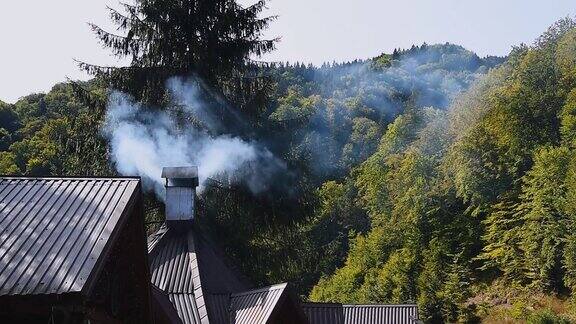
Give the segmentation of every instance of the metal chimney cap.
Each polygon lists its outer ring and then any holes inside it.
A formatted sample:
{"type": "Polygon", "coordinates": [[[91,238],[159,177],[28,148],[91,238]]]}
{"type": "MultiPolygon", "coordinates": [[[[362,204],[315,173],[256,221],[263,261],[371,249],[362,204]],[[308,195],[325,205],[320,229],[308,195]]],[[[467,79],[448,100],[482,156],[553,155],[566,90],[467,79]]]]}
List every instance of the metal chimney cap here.
{"type": "Polygon", "coordinates": [[[186,167],[163,167],[161,177],[168,179],[191,179],[198,178],[198,166],[188,166],[186,167]]]}

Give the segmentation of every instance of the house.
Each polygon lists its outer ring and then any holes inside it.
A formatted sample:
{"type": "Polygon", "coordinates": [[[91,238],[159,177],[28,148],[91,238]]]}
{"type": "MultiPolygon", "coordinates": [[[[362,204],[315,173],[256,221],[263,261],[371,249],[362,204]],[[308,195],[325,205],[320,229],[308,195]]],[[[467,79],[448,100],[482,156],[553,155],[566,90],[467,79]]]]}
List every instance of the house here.
{"type": "Polygon", "coordinates": [[[148,246],[152,285],[161,289],[174,306],[181,321],[186,324],[207,323],[303,323],[308,322],[297,297],[287,284],[283,284],[254,289],[247,280],[232,267],[222,252],[202,231],[196,221],[196,187],[198,183],[197,167],[183,168],[163,168],[162,177],[166,179],[166,222],[157,232],[149,237],[148,246]]]}
{"type": "Polygon", "coordinates": [[[418,322],[417,305],[348,305],[325,303],[302,303],[287,283],[259,288],[254,288],[227,260],[216,244],[207,237],[196,221],[196,187],[198,183],[197,169],[193,167],[177,168],[164,168],[162,176],[166,181],[166,221],[157,232],[149,237],[148,246],[152,284],[161,290],[173,305],[181,321],[186,324],[273,323],[352,324],[373,324],[378,323],[405,324],[418,322]]]}
{"type": "Polygon", "coordinates": [[[254,287],[228,260],[225,255],[202,229],[197,221],[196,203],[197,171],[195,167],[164,168],[162,176],[166,181],[166,220],[160,228],[146,240],[140,178],[20,177],[0,177],[0,323],[163,323],[210,324],[287,323],[335,324],[414,323],[418,321],[416,305],[348,305],[324,303],[303,303],[287,282],[265,287],[254,287]]]}
{"type": "Polygon", "coordinates": [[[143,222],[141,185],[139,178],[17,178],[5,177],[0,179],[0,323],[148,323],[152,322],[150,289],[146,250],[145,231],[143,222]]]}

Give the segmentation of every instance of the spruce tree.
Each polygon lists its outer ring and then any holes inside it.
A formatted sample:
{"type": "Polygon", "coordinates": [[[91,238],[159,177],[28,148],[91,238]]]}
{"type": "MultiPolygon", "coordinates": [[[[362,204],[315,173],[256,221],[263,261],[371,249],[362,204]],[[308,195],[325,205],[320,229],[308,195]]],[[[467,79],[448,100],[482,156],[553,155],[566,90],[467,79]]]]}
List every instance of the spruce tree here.
{"type": "Polygon", "coordinates": [[[117,57],[131,59],[129,67],[106,67],[80,62],[79,66],[90,74],[103,78],[110,86],[129,93],[139,100],[155,104],[162,101],[164,93],[164,83],[171,76],[199,76],[210,90],[229,98],[240,106],[250,101],[244,97],[249,93],[253,95],[267,86],[260,78],[251,75],[257,65],[251,58],[259,56],[274,49],[277,39],[262,39],[262,33],[275,16],[260,18],[259,15],[265,7],[266,0],[261,0],[250,6],[244,8],[234,0],[137,0],[132,4],[122,4],[123,10],[117,10],[109,7],[110,17],[117,27],[118,34],[107,31],[95,24],[91,24],[92,29],[103,46],[110,49],[117,57]]]}

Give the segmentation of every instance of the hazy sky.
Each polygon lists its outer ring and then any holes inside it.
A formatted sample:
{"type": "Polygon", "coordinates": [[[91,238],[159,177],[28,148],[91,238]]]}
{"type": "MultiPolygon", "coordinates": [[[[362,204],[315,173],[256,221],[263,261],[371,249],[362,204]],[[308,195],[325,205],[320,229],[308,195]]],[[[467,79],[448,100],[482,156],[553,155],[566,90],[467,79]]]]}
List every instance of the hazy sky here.
{"type": "MultiPolygon", "coordinates": [[[[267,32],[267,37],[278,36],[283,37],[277,51],[265,57],[264,60],[299,61],[320,64],[325,61],[338,61],[371,57],[398,47],[403,48],[424,42],[431,44],[449,42],[460,44],[480,55],[504,55],[508,53],[512,45],[531,42],[555,21],[563,17],[576,15],[576,0],[346,0],[271,0],[268,4],[267,14],[278,14],[279,18],[267,32]]],[[[0,4],[0,100],[12,102],[29,93],[48,91],[55,83],[67,79],[84,79],[89,78],[75,65],[74,58],[103,65],[119,64],[96,41],[86,23],[90,21],[110,28],[105,5],[117,6],[118,1],[102,0],[3,0],[0,4]]],[[[240,0],[245,4],[251,3],[255,0],[240,0]]]]}

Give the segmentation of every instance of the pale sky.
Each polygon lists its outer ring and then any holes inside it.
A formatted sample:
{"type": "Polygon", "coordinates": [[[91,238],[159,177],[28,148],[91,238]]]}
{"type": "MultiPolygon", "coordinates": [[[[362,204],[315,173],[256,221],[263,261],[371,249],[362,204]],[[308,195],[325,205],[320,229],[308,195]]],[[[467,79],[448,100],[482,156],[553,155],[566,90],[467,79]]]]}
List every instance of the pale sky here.
{"type": "MultiPolygon", "coordinates": [[[[563,17],[576,15],[576,0],[343,0],[271,0],[268,4],[267,14],[276,14],[280,16],[265,35],[270,37],[277,36],[283,37],[276,51],[262,59],[268,61],[310,62],[317,64],[327,61],[340,61],[372,57],[384,52],[390,52],[395,48],[405,48],[425,42],[429,44],[449,42],[459,44],[481,55],[506,55],[512,46],[521,43],[530,43],[555,21],[563,17]]],[[[117,6],[117,0],[1,0],[0,5],[0,101],[15,102],[19,97],[35,92],[46,92],[57,82],[65,81],[67,77],[73,79],[86,79],[90,77],[77,68],[73,58],[103,65],[121,64],[98,44],[86,23],[91,22],[110,28],[105,5],[117,6]]],[[[255,0],[239,0],[245,5],[255,0]]]]}

